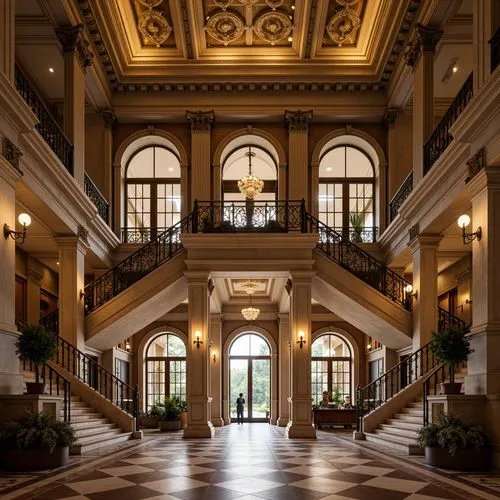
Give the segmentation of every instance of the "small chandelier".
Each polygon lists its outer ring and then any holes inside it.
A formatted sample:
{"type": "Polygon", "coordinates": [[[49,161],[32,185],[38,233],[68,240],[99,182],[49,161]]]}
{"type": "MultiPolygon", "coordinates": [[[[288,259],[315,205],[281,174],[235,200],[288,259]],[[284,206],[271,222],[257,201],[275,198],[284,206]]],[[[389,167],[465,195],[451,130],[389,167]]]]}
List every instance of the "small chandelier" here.
{"type": "Polygon", "coordinates": [[[257,290],[257,284],[253,282],[249,281],[244,285],[244,290],[250,297],[250,306],[241,310],[242,315],[247,321],[251,321],[256,320],[260,313],[260,309],[256,308],[252,306],[252,294],[257,290]]]}
{"type": "Polygon", "coordinates": [[[261,179],[257,177],[252,174],[252,165],[251,158],[256,154],[251,152],[251,146],[249,146],[249,151],[245,154],[249,159],[249,170],[248,175],[244,177],[238,181],[238,187],[241,193],[245,195],[247,198],[252,199],[262,191],[264,183],[261,179]]]}

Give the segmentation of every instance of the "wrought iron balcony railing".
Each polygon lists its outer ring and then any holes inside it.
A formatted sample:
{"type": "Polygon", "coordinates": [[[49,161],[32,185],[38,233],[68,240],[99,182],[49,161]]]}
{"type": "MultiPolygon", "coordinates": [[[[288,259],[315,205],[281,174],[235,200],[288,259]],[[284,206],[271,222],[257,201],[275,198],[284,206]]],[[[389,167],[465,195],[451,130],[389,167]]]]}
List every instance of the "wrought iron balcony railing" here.
{"type": "Polygon", "coordinates": [[[424,176],[428,173],[432,167],[449,145],[453,138],[449,132],[450,128],[465,108],[473,96],[473,74],[471,73],[460,90],[455,99],[424,146],[424,176]]]}
{"type": "Polygon", "coordinates": [[[140,244],[148,243],[156,238],[160,234],[166,231],[169,228],[153,227],[155,228],[147,227],[141,227],[137,228],[122,228],[122,236],[121,240],[123,243],[140,244]]]}
{"type": "Polygon", "coordinates": [[[403,203],[410,195],[413,189],[413,170],[407,177],[401,185],[389,204],[390,210],[390,222],[392,222],[399,213],[399,209],[403,203]]]}
{"type": "Polygon", "coordinates": [[[73,175],[73,146],[64,134],[41,99],[32,87],[19,67],[16,64],[15,71],[15,85],[17,90],[22,97],[36,116],[39,121],[35,128],[40,134],[59,159],[70,174],[73,175]]]}
{"type": "Polygon", "coordinates": [[[84,178],[84,185],[85,193],[88,197],[93,203],[97,209],[100,216],[108,225],[109,223],[109,204],[99,190],[87,173],[85,173],[84,178]]]}

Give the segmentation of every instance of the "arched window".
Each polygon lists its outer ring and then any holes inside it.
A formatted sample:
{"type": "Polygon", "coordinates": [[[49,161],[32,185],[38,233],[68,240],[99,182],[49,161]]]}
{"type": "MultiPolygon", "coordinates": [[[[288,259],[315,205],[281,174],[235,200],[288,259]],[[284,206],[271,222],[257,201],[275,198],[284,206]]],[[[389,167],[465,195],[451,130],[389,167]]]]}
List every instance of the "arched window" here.
{"type": "Polygon", "coordinates": [[[145,147],[135,152],[129,159],[125,173],[125,225],[123,242],[144,242],[148,241],[169,227],[179,222],[181,213],[180,164],[177,155],[171,150],[163,146],[154,145],[145,147]]]}
{"type": "Polygon", "coordinates": [[[340,145],[327,150],[321,158],[319,168],[319,205],[318,216],[323,223],[357,242],[375,242],[374,213],[374,197],[375,175],[373,164],[368,154],[361,149],[351,145],[340,145]]]}
{"type": "Polygon", "coordinates": [[[149,410],[157,401],[169,396],[178,397],[182,400],[186,400],[186,348],[184,342],[176,335],[169,333],[164,333],[154,338],[147,347],[145,360],[146,368],[146,410],[149,410]]]}
{"type": "Polygon", "coordinates": [[[229,350],[230,360],[230,406],[231,416],[236,417],[236,403],[239,393],[243,393],[246,403],[244,418],[250,421],[268,421],[270,413],[271,385],[271,352],[268,342],[261,336],[254,333],[247,333],[235,339],[229,350]]]}
{"type": "Polygon", "coordinates": [[[339,392],[343,400],[347,396],[352,397],[352,355],[350,347],[338,334],[323,334],[315,340],[312,345],[312,390],[313,404],[319,404],[322,398],[323,391],[327,391],[330,395],[334,392],[339,392]]]}

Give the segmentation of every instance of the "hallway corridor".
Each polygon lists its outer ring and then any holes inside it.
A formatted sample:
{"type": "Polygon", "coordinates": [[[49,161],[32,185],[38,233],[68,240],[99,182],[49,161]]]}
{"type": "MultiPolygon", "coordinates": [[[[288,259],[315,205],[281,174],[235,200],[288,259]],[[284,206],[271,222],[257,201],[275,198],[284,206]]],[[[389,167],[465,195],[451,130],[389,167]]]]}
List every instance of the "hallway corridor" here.
{"type": "Polygon", "coordinates": [[[388,500],[410,499],[415,500],[475,498],[495,499],[499,497],[498,476],[489,478],[490,488],[479,486],[480,481],[476,475],[466,479],[426,469],[414,461],[400,459],[349,441],[350,434],[336,434],[319,431],[317,440],[285,440],[282,429],[266,424],[245,424],[241,426],[232,425],[217,429],[217,437],[212,440],[183,440],[181,432],[175,434],[153,433],[147,435],[143,441],[130,442],[104,454],[71,458],[70,465],[64,472],[42,473],[36,477],[10,475],[10,487],[6,487],[9,476],[0,476],[0,498],[6,500],[15,499],[85,499],[98,500],[111,499],[128,500],[135,499],[168,500],[182,499],[231,500],[285,499],[292,500],[326,499],[331,500],[353,499],[388,500]]]}

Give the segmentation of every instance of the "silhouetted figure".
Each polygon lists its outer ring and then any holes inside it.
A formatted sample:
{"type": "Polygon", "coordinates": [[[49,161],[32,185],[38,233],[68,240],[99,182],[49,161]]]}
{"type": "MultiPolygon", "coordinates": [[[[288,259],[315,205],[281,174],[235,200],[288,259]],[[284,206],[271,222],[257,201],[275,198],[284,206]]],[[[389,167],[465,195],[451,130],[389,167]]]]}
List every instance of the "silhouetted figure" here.
{"type": "Polygon", "coordinates": [[[236,400],[237,420],[238,424],[243,424],[243,416],[244,410],[245,400],[243,397],[243,393],[240,393],[238,399],[236,400]]]}

